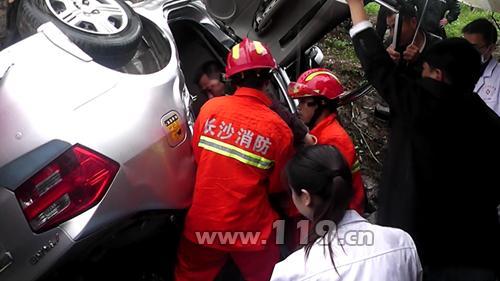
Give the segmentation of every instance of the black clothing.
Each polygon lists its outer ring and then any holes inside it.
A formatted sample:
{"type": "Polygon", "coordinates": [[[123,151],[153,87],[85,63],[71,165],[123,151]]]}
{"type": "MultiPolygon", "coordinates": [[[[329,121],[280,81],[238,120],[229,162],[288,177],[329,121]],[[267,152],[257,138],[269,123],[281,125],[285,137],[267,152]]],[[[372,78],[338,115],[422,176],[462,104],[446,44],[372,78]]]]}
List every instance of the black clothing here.
{"type": "MultiPolygon", "coordinates": [[[[423,55],[429,48],[431,46],[442,40],[441,38],[433,34],[424,31],[424,33],[426,40],[425,45],[422,51],[416,60],[412,62],[408,62],[404,60],[400,60],[398,66],[400,71],[415,79],[421,77],[422,69],[422,63],[423,63],[422,59],[423,55]]],[[[387,48],[392,42],[392,37],[389,37],[384,44],[387,48]]],[[[401,52],[401,58],[403,55],[401,52]]],[[[403,48],[406,49],[406,47],[403,48]]]]}
{"type": "MultiPolygon", "coordinates": [[[[439,23],[441,19],[446,18],[448,21],[450,23],[456,20],[460,13],[460,6],[458,0],[429,0],[422,24],[423,29],[427,31],[442,37],[446,39],[446,35],[444,30],[439,23]],[[447,10],[449,12],[446,14],[447,10]]],[[[412,0],[415,4],[418,10],[419,18],[422,12],[423,8],[425,4],[425,0],[412,0]]]]}
{"type": "Polygon", "coordinates": [[[408,71],[407,74],[410,75],[416,79],[421,77],[423,60],[422,59],[423,55],[429,48],[431,46],[435,44],[440,41],[441,41],[441,38],[433,34],[426,32],[424,32],[424,33],[426,37],[426,43],[421,53],[415,61],[407,64],[408,71]]]}
{"type": "Polygon", "coordinates": [[[424,268],[424,273],[423,280],[426,281],[484,281],[497,281],[494,270],[488,269],[478,268],[460,267],[455,267],[451,268],[440,268],[436,269],[430,268],[424,268]]]}
{"type": "Polygon", "coordinates": [[[376,25],[376,31],[379,37],[383,40],[387,29],[387,16],[389,15],[390,11],[386,8],[382,6],[379,9],[377,16],[376,25]]]}
{"type": "Polygon", "coordinates": [[[293,133],[293,137],[294,147],[299,147],[304,145],[304,139],[307,134],[309,130],[302,120],[300,119],[298,115],[290,112],[288,108],[281,104],[276,99],[272,99],[273,103],[270,107],[270,109],[277,113],[285,122],[289,126],[293,133]]]}
{"type": "Polygon", "coordinates": [[[379,191],[379,205],[378,222],[383,225],[402,228],[414,238],[423,264],[436,267],[453,266],[476,266],[496,269],[500,260],[498,248],[500,233],[496,207],[500,204],[500,145],[500,119],[481,99],[478,95],[429,78],[412,79],[400,73],[373,29],[366,29],[357,34],[353,39],[355,49],[368,79],[390,106],[392,128],[379,191]]]}
{"type": "MultiPolygon", "coordinates": [[[[444,30],[440,25],[440,19],[446,18],[449,23],[456,21],[460,13],[460,6],[458,0],[429,0],[422,24],[422,29],[446,39],[446,35],[444,30]]],[[[377,34],[383,39],[387,28],[386,18],[391,12],[385,7],[381,6],[378,13],[376,27],[377,34]]],[[[426,0],[404,0],[402,1],[417,8],[417,14],[419,19],[420,19],[426,0]]]]}
{"type": "Polygon", "coordinates": [[[485,71],[487,67],[490,62],[491,59],[495,59],[493,57],[489,57],[491,58],[489,59],[485,62],[481,64],[481,71],[480,73],[482,77],[484,73],[484,71],[485,71]]]}

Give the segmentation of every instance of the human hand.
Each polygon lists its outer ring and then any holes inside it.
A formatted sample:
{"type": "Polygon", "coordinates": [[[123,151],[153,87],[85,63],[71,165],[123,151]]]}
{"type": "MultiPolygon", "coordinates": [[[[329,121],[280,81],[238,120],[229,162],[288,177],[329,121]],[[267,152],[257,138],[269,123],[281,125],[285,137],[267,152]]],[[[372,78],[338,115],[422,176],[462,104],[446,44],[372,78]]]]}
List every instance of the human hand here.
{"type": "Polygon", "coordinates": [[[411,62],[415,61],[418,57],[420,53],[420,49],[414,44],[410,44],[403,53],[403,59],[407,61],[411,62]]]}
{"type": "Polygon", "coordinates": [[[304,138],[304,142],[305,146],[316,145],[317,143],[317,138],[315,136],[308,133],[307,133],[305,137],[304,138]]]}
{"type": "Polygon", "coordinates": [[[449,23],[447,19],[445,18],[444,18],[439,21],[441,22],[439,22],[441,27],[443,27],[449,23]]]}
{"type": "Polygon", "coordinates": [[[395,50],[393,46],[394,45],[390,45],[386,50],[391,58],[395,63],[398,63],[400,59],[401,56],[399,52],[395,51],[395,50]]]}

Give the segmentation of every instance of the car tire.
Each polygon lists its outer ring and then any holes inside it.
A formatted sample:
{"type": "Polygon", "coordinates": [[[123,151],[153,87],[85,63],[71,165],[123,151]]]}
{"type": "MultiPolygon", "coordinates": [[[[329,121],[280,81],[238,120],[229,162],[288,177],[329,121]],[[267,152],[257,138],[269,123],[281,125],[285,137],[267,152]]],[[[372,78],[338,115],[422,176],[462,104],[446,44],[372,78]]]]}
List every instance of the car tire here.
{"type": "Polygon", "coordinates": [[[126,25],[121,27],[119,32],[106,34],[97,34],[71,26],[62,21],[48,6],[45,0],[21,0],[19,4],[17,19],[17,26],[19,33],[22,37],[26,37],[36,33],[37,28],[42,24],[51,21],[68,36],[68,38],[88,54],[97,62],[108,67],[115,68],[122,66],[128,62],[133,56],[141,39],[142,29],[142,24],[138,15],[126,4],[120,0],[108,0],[112,3],[121,7],[120,12],[127,18],[126,25]]]}

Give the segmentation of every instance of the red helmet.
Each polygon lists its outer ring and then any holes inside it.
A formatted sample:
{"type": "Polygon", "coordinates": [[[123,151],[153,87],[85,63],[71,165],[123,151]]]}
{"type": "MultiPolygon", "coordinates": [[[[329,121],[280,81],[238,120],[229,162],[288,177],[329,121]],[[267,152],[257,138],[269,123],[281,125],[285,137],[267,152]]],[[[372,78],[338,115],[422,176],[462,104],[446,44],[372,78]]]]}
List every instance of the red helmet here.
{"type": "Polygon", "coordinates": [[[291,97],[295,99],[309,97],[324,97],[331,100],[340,96],[344,91],[343,87],[338,78],[329,70],[322,68],[314,68],[316,69],[311,69],[301,74],[297,80],[297,82],[291,82],[288,87],[288,92],[291,97]]]}
{"type": "Polygon", "coordinates": [[[242,42],[239,43],[232,47],[231,52],[227,55],[226,73],[226,77],[230,77],[234,74],[253,69],[273,69],[278,67],[269,49],[262,44],[261,42],[257,41],[253,41],[245,37],[242,42]]]}

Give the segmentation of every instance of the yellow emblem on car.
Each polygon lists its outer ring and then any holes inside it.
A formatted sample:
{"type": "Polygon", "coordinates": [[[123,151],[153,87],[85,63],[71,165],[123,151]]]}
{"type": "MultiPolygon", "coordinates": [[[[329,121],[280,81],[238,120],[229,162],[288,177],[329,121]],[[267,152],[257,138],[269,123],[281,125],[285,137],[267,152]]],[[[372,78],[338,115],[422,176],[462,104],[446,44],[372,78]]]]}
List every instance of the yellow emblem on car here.
{"type": "Polygon", "coordinates": [[[178,112],[172,111],[162,117],[161,122],[164,129],[167,134],[167,140],[170,146],[174,147],[180,143],[185,139],[186,135],[181,123],[181,121],[178,112]]]}

